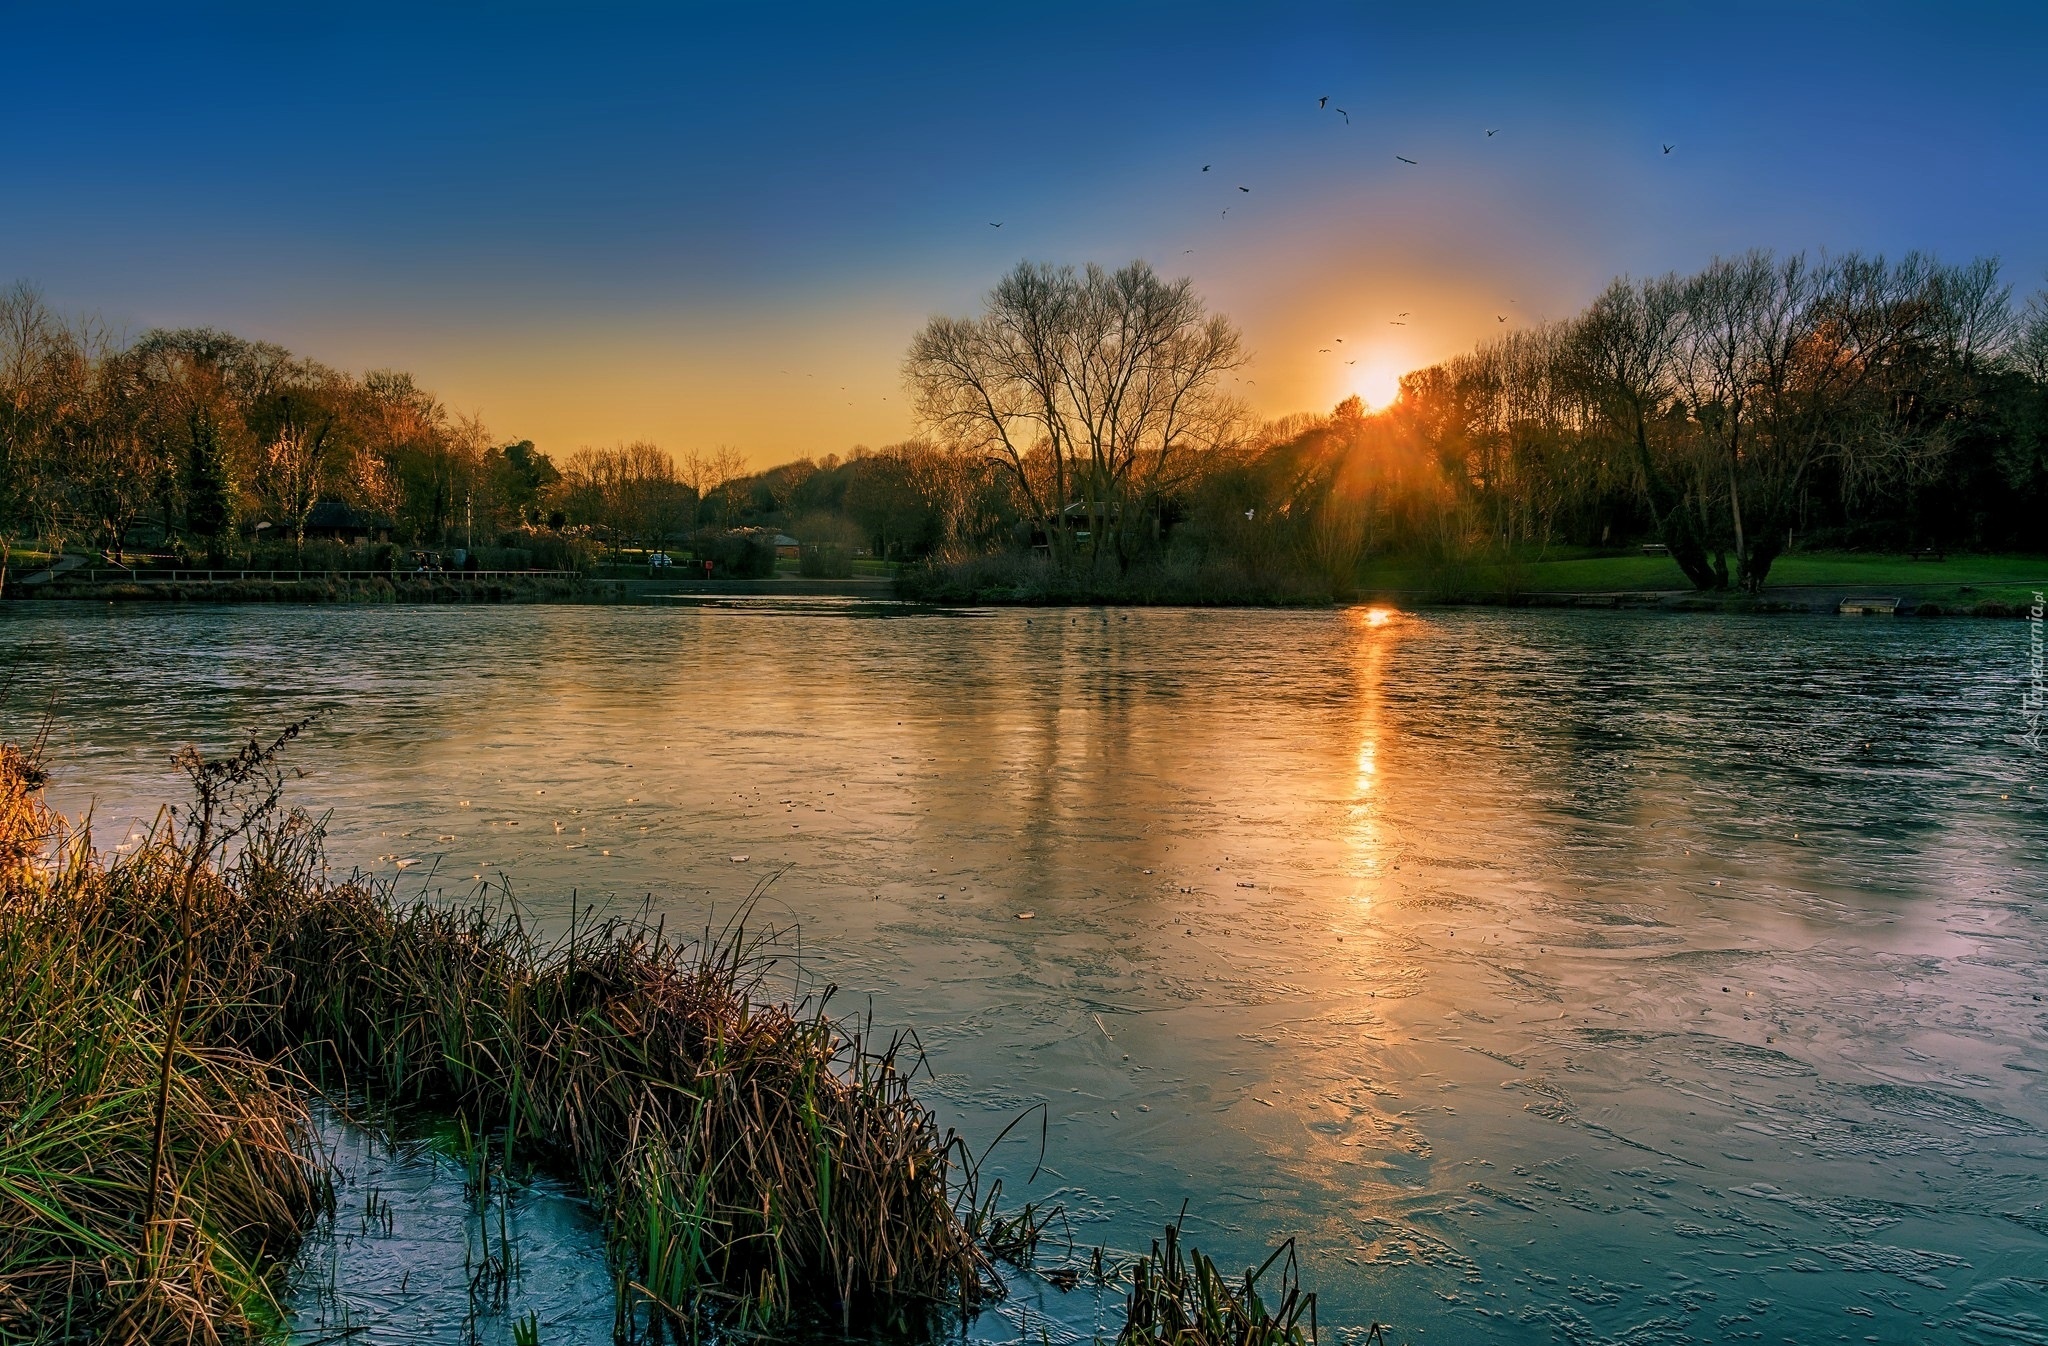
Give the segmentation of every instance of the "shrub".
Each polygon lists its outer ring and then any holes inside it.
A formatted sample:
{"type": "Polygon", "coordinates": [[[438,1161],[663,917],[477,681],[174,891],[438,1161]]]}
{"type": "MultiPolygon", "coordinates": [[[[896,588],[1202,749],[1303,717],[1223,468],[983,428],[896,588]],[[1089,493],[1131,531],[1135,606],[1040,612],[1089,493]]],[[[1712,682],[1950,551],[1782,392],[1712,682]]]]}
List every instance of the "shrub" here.
{"type": "Polygon", "coordinates": [[[714,561],[714,578],[756,578],[773,576],[775,569],[776,555],[772,535],[757,532],[704,530],[692,538],[692,551],[697,558],[714,561]]]}
{"type": "Polygon", "coordinates": [[[806,577],[827,578],[850,578],[853,572],[851,548],[836,544],[805,545],[800,552],[800,574],[806,577]]]}

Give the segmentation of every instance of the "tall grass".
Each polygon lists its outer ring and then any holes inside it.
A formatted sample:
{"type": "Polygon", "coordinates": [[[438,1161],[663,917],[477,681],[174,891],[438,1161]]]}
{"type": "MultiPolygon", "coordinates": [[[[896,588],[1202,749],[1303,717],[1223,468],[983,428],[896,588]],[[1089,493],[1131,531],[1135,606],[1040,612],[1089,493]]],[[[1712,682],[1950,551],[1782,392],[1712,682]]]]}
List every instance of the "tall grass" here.
{"type": "Polygon", "coordinates": [[[41,802],[41,769],[33,753],[0,743],[0,1341],[212,1341],[252,1336],[279,1323],[274,1290],[277,1262],[295,1247],[303,1224],[328,1198],[324,1178],[309,1157],[308,1117],[299,1095],[278,1087],[266,1062],[227,1042],[188,1038],[169,1077],[160,1147],[155,1121],[166,1030],[162,1008],[167,984],[161,960],[141,957],[122,931],[96,928],[90,906],[69,899],[82,888],[118,886],[140,877],[136,869],[101,866],[86,835],[67,835],[41,802]],[[147,1217],[153,1178],[171,1172],[154,1221],[147,1217]]]}
{"type": "Polygon", "coordinates": [[[1117,1338],[1117,1346],[1310,1346],[1316,1339],[1315,1296],[1301,1289],[1293,1240],[1278,1247],[1259,1268],[1247,1269],[1237,1283],[1224,1276],[1210,1257],[1181,1243],[1181,1223],[1178,1219],[1131,1268],[1132,1285],[1126,1302],[1126,1320],[1117,1338]],[[1258,1284],[1270,1272],[1277,1274],[1276,1299],[1269,1306],[1258,1284]]]}
{"type": "Polygon", "coordinates": [[[277,1274],[307,1223],[332,1198],[311,1146],[305,1099],[311,1089],[445,1111],[467,1128],[573,1175],[603,1213],[618,1277],[620,1334],[658,1338],[776,1330],[813,1318],[844,1326],[924,1323],[936,1306],[965,1311],[1002,1288],[984,1238],[1016,1235],[977,1194],[971,1155],[910,1091],[920,1058],[906,1038],[879,1041],[829,1014],[825,996],[789,1005],[764,993],[762,941],[741,926],[682,941],[641,923],[599,921],[547,938],[507,906],[404,902],[375,882],[326,879],[319,827],[254,782],[251,796],[218,802],[213,837],[240,828],[232,854],[205,837],[204,812],[167,814],[131,853],[102,853],[43,808],[35,753],[8,746],[0,756],[0,1341],[254,1340],[278,1325],[277,1274]],[[153,1161],[157,1088],[164,1089],[162,1162],[153,1161]]]}

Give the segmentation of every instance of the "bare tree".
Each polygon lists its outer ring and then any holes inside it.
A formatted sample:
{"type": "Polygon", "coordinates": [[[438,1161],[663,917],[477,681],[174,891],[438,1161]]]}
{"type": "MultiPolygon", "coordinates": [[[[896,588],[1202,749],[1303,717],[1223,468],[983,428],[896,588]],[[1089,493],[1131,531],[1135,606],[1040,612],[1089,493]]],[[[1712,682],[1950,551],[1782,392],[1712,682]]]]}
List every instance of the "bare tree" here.
{"type": "Polygon", "coordinates": [[[0,294],[0,580],[4,580],[6,559],[22,532],[46,533],[53,523],[59,478],[47,453],[48,430],[55,403],[52,375],[63,343],[61,325],[32,286],[19,282],[0,294]]]}
{"type": "Polygon", "coordinates": [[[1214,442],[1214,427],[1229,414],[1215,385],[1218,374],[1243,363],[1241,338],[1226,318],[1207,314],[1189,279],[1166,281],[1140,260],[1112,273],[1092,264],[1084,271],[1022,262],[986,298],[979,318],[934,318],[913,340],[904,368],[924,419],[941,436],[987,454],[1010,472],[1031,514],[1041,522],[1060,560],[1068,560],[1072,541],[1064,524],[1069,506],[1079,509],[1100,557],[1106,550],[1125,561],[1130,515],[1171,476],[1178,459],[1214,442]]]}
{"type": "MultiPolygon", "coordinates": [[[[693,487],[683,479],[671,454],[647,440],[607,448],[582,448],[563,463],[560,496],[566,511],[579,523],[594,526],[606,535],[615,551],[629,542],[664,543],[675,534],[685,531],[693,519],[696,497],[693,487]]],[[[704,468],[701,462],[692,465],[701,480],[704,468]]]]}
{"type": "Polygon", "coordinates": [[[1702,589],[1725,583],[1725,568],[1718,573],[1708,560],[1708,541],[1702,527],[1704,511],[1694,504],[1707,487],[1695,456],[1687,452],[1692,436],[1667,434],[1677,398],[1678,358],[1686,313],[1684,284],[1676,276],[1641,282],[1617,278],[1573,325],[1564,355],[1590,398],[1598,420],[1592,429],[1632,464],[1659,537],[1689,580],[1702,589]]]}
{"type": "Polygon", "coordinates": [[[677,461],[678,480],[701,502],[713,502],[720,518],[728,518],[737,512],[740,502],[737,498],[738,483],[748,474],[745,456],[724,444],[708,452],[687,451],[677,461]]]}
{"type": "Polygon", "coordinates": [[[303,556],[306,521],[323,494],[342,423],[340,411],[350,393],[345,380],[311,361],[298,361],[276,374],[271,393],[255,412],[262,434],[256,468],[256,484],[270,509],[292,538],[295,552],[303,556]]]}
{"type": "Polygon", "coordinates": [[[1996,258],[1979,258],[1954,267],[1932,266],[1929,278],[1931,304],[1929,316],[1946,362],[1964,375],[1974,374],[1985,361],[2009,351],[2023,329],[2012,307],[2012,286],[2002,281],[1996,258]]]}
{"type": "Polygon", "coordinates": [[[677,463],[669,452],[648,441],[633,441],[615,452],[619,454],[618,488],[621,493],[621,511],[634,535],[652,545],[665,545],[673,534],[686,530],[693,518],[697,492],[680,478],[677,463]]]}
{"type": "Polygon", "coordinates": [[[2031,296],[2024,312],[2017,321],[2011,347],[2011,357],[2015,365],[2028,377],[2038,383],[2048,384],[2048,289],[2031,296]]]}

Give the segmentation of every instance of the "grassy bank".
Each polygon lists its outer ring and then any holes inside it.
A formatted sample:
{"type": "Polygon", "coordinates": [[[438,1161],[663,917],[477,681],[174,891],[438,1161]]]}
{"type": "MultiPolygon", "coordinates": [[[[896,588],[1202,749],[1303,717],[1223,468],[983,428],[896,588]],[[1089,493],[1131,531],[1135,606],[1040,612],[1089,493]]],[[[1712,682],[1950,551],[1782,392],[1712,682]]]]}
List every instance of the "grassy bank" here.
{"type": "Polygon", "coordinates": [[[1283,567],[1254,571],[1234,562],[1144,562],[1120,573],[1112,564],[1057,569],[1043,556],[1004,554],[929,564],[904,571],[897,579],[896,596],[913,601],[966,605],[1154,604],[1192,606],[1299,606],[1382,599],[1404,604],[1484,604],[1546,606],[1635,606],[1684,611],[1832,612],[1844,594],[1882,594],[1900,597],[1904,614],[2008,617],[2025,614],[2036,592],[2048,586],[2048,557],[1959,555],[1938,561],[1859,553],[1796,553],[1780,559],[1763,596],[1696,591],[1669,557],[1567,550],[1562,552],[1451,560],[1395,555],[1366,560],[1348,582],[1283,567]]]}
{"type": "Polygon", "coordinates": [[[127,853],[99,852],[42,807],[35,755],[8,746],[0,762],[0,1222],[0,1341],[261,1340],[278,1329],[280,1275],[307,1224],[330,1198],[308,1131],[306,1097],[319,1088],[455,1114],[469,1130],[575,1178],[602,1213],[621,1288],[621,1322],[646,1330],[773,1329],[813,1317],[843,1324],[909,1320],[944,1305],[967,1308],[1000,1289],[990,1252],[1018,1235],[978,1199],[962,1145],[910,1094],[905,1043],[869,1043],[816,1003],[774,1003],[745,932],[686,942],[634,924],[600,923],[553,941],[494,907],[402,903],[376,884],[325,879],[316,826],[276,807],[277,774],[267,746],[253,744],[224,764],[187,759],[202,799],[127,853]]]}
{"type": "MultiPolygon", "coordinates": [[[[1434,563],[1411,557],[1376,557],[1359,568],[1359,593],[1437,602],[1510,601],[1556,595],[1671,594],[1685,601],[1757,605],[1757,599],[1697,592],[1669,556],[1569,552],[1434,563]]],[[[2034,591],[2048,586],[2048,556],[1955,554],[1939,561],[1915,561],[1899,555],[1815,552],[1786,554],[1773,567],[1765,595],[1794,611],[1843,593],[1888,594],[1909,599],[1913,608],[1931,607],[1944,614],[2008,615],[2031,603],[2034,591]]]]}

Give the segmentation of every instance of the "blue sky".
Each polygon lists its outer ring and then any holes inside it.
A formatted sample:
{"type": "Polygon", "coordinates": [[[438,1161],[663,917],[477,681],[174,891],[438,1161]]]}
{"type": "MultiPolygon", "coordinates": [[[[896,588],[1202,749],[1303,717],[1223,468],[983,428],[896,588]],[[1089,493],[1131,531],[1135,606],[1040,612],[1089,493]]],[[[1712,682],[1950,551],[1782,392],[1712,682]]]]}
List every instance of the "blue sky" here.
{"type": "Polygon", "coordinates": [[[0,119],[0,278],[35,281],[58,307],[128,327],[209,324],[272,339],[343,367],[405,366],[454,406],[553,450],[643,436],[678,450],[729,444],[761,462],[902,438],[914,431],[897,370],[909,334],[931,312],[962,312],[1018,258],[1117,263],[1139,256],[1186,275],[1244,327],[1258,360],[1244,394],[1261,413],[1324,408],[1355,387],[1378,401],[1394,376],[1512,324],[1573,312],[1612,274],[1685,269],[1750,246],[1998,254],[2022,294],[2048,283],[2048,4],[1643,4],[1612,6],[1103,3],[1088,5],[98,7],[0,6],[15,57],[0,119]],[[1355,367],[1315,353],[1336,335],[1364,354],[1355,367]]]}

